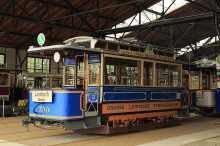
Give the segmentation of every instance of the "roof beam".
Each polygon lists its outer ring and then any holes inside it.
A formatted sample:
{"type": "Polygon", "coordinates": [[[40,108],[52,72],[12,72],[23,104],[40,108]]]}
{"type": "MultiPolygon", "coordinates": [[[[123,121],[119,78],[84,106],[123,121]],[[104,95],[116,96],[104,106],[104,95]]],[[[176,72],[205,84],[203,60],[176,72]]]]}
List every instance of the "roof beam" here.
{"type": "Polygon", "coordinates": [[[203,13],[205,14],[194,15],[183,17],[176,18],[164,19],[154,21],[139,25],[132,26],[128,27],[125,27],[113,29],[109,29],[97,31],[98,33],[102,35],[105,34],[112,34],[116,33],[127,32],[141,29],[152,28],[164,26],[170,25],[174,25],[178,24],[194,22],[208,20],[213,19],[214,16],[213,13],[203,13]]]}
{"type": "MultiPolygon", "coordinates": [[[[72,11],[72,9],[70,7],[61,5],[60,4],[52,3],[54,2],[50,1],[49,2],[44,0],[40,0],[39,2],[45,4],[50,3],[51,6],[60,7],[58,8],[66,9],[72,11]]],[[[116,21],[116,19],[111,18],[101,15],[99,15],[100,18],[112,21],[116,21]]],[[[97,17],[97,15],[91,12],[89,14],[94,17],[97,17]]],[[[82,12],[84,11],[76,10],[81,13],[82,12]]],[[[38,0],[33,0],[36,1],[38,0]]]]}
{"type": "Polygon", "coordinates": [[[215,36],[213,36],[209,37],[209,39],[202,45],[207,45],[209,42],[210,44],[210,42],[213,38],[215,36]]]}
{"type": "MultiPolygon", "coordinates": [[[[148,9],[143,9],[154,14],[161,15],[162,15],[162,13],[152,10],[148,9]]],[[[140,7],[133,3],[129,3],[131,4],[127,4],[139,10],[139,11],[143,11],[142,10],[140,7]]],[[[116,0],[120,3],[125,3],[128,1],[124,0],[116,0]]]]}
{"type": "MultiPolygon", "coordinates": [[[[23,33],[13,32],[7,32],[7,34],[20,35],[21,36],[32,37],[36,37],[36,35],[27,34],[23,33]]],[[[46,38],[49,40],[56,41],[60,41],[60,40],[48,37],[46,38]]],[[[0,29],[0,31],[1,31],[1,30],[0,29]]]]}
{"type": "MultiPolygon", "coordinates": [[[[94,29],[82,15],[77,15],[81,20],[84,24],[86,24],[91,31],[96,31],[94,29]]],[[[70,7],[72,12],[75,13],[79,13],[79,11],[74,8],[69,2],[68,0],[64,0],[68,7],[69,6],[70,7]]]]}
{"type": "MultiPolygon", "coordinates": [[[[93,33],[92,32],[88,30],[80,29],[72,27],[62,25],[58,24],[53,24],[49,22],[45,22],[43,23],[40,21],[38,22],[32,19],[23,17],[10,15],[8,14],[0,13],[0,15],[7,18],[19,20],[31,23],[35,25],[36,24],[43,25],[48,27],[52,27],[61,28],[66,30],[70,30],[72,31],[72,30],[81,32],[89,34],[93,33]]],[[[7,33],[7,31],[0,31],[0,33],[7,33]]]]}

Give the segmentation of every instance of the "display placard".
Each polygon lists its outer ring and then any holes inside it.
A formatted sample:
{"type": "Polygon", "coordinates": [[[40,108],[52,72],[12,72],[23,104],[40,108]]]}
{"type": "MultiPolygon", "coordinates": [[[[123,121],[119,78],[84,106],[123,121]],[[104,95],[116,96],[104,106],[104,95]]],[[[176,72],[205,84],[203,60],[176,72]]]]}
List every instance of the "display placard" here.
{"type": "Polygon", "coordinates": [[[39,91],[32,91],[32,101],[35,102],[52,102],[52,90],[43,90],[39,91]]]}
{"type": "Polygon", "coordinates": [[[197,90],[196,93],[196,98],[202,98],[203,94],[202,91],[197,90]]]}
{"type": "Polygon", "coordinates": [[[9,95],[0,95],[0,100],[4,100],[3,99],[7,101],[9,100],[9,95]]]}

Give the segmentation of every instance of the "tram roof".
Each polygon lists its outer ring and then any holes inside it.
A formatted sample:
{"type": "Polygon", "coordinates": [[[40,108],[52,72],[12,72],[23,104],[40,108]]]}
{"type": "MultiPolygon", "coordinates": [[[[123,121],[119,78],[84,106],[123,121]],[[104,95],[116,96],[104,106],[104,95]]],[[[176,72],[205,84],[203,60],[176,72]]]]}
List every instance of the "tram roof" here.
{"type": "MultiPolygon", "coordinates": [[[[106,45],[115,45],[116,49],[119,45],[119,48],[125,47],[133,49],[134,51],[143,52],[146,50],[147,46],[145,45],[142,46],[138,44],[122,41],[114,41],[97,38],[86,36],[81,36],[79,37],[75,37],[68,39],[63,42],[63,44],[46,46],[37,47],[33,46],[30,46],[28,50],[29,53],[45,51],[49,51],[68,50],[77,50],[95,52],[100,52],[114,54],[118,54],[117,51],[113,51],[111,50],[105,49],[106,45]]],[[[159,52],[171,54],[174,54],[174,52],[168,51],[160,50],[153,46],[154,47],[154,51],[159,52]]]]}
{"type": "MultiPolygon", "coordinates": [[[[116,45],[124,45],[131,46],[139,48],[146,49],[146,46],[139,46],[135,44],[130,44],[123,42],[118,42],[101,39],[90,37],[73,37],[75,38],[71,38],[65,41],[64,40],[64,44],[56,45],[45,46],[39,47],[30,46],[28,50],[29,53],[39,53],[42,55],[52,56],[55,52],[59,52],[59,50],[61,54],[62,52],[62,56],[66,56],[74,54],[73,52],[76,51],[78,51],[93,52],[102,53],[116,55],[127,56],[131,56],[132,55],[120,54],[118,50],[112,51],[114,50],[107,50],[103,48],[97,48],[95,47],[95,43],[102,42],[107,43],[112,43],[116,45]],[[78,46],[75,44],[73,43],[83,42],[85,41],[92,41],[96,42],[90,47],[78,46]],[[69,52],[68,55],[65,55],[66,50],[67,51],[69,52]],[[45,53],[42,53],[43,52],[45,53]]],[[[168,59],[163,61],[170,62],[181,64],[190,64],[187,62],[185,62],[177,60],[173,60],[173,61],[168,59]]],[[[173,54],[173,52],[164,51],[158,50],[155,51],[169,53],[173,54]]],[[[148,59],[155,60],[159,60],[161,59],[151,58],[145,58],[148,59]]],[[[140,56],[134,56],[132,57],[142,58],[144,58],[140,56]]],[[[145,52],[141,52],[139,53],[143,53],[145,52]]],[[[161,60],[163,60],[162,58],[161,60]]]]}

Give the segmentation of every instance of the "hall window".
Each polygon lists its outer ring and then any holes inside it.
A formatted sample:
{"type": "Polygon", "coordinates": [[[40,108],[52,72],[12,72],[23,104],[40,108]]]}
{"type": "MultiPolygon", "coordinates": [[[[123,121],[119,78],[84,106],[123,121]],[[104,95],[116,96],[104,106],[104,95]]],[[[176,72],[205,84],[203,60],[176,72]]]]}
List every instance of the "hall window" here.
{"type": "Polygon", "coordinates": [[[5,55],[4,54],[0,54],[0,65],[3,64],[5,64],[5,55]]]}
{"type": "Polygon", "coordinates": [[[48,74],[50,71],[50,59],[42,58],[32,57],[28,57],[27,60],[27,71],[30,72],[42,72],[46,73],[46,70],[48,74]]]}

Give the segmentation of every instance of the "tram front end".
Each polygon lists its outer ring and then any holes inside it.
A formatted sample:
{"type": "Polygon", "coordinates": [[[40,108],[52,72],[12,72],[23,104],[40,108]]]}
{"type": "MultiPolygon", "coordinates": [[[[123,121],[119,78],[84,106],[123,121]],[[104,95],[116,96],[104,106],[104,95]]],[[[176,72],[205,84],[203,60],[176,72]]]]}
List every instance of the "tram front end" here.
{"type": "Polygon", "coordinates": [[[53,89],[49,90],[45,89],[34,89],[29,91],[29,119],[23,120],[23,124],[27,124],[31,123],[37,126],[61,126],[68,127],[68,124],[72,124],[71,125],[72,129],[84,128],[83,120],[84,116],[83,101],[84,91],[82,90],[57,89],[53,90],[53,89]],[[72,127],[74,125],[72,121],[78,121],[76,122],[75,122],[76,128],[72,127]]]}

